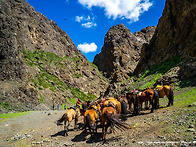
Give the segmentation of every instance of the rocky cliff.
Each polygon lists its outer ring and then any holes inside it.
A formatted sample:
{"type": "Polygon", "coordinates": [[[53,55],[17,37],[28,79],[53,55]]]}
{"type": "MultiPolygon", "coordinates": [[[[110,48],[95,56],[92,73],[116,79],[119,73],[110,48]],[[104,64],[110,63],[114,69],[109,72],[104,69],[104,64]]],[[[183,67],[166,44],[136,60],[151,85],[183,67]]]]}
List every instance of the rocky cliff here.
{"type": "Polygon", "coordinates": [[[0,3],[0,102],[0,106],[6,104],[7,109],[31,109],[36,105],[43,102],[50,106],[52,105],[52,102],[60,104],[71,101],[75,98],[80,98],[84,100],[88,98],[94,98],[100,94],[100,92],[106,90],[107,84],[95,66],[88,62],[88,61],[80,52],[67,34],[58,27],[56,23],[51,20],[49,20],[42,14],[37,12],[24,0],[1,0],[0,3]]]}
{"type": "Polygon", "coordinates": [[[99,70],[103,72],[104,75],[112,81],[112,83],[122,81],[128,78],[131,73],[133,73],[134,70],[140,58],[140,53],[142,45],[149,42],[153,35],[156,27],[155,26],[142,29],[140,32],[131,33],[131,31],[126,27],[122,24],[121,24],[111,27],[105,36],[104,42],[104,46],[102,48],[101,53],[97,54],[94,59],[93,63],[98,66],[99,70]]]}
{"type": "Polygon", "coordinates": [[[138,73],[147,68],[160,63],[164,61],[170,60],[172,58],[177,56],[181,58],[181,61],[183,61],[175,71],[176,79],[185,79],[196,75],[196,28],[196,1],[190,0],[166,0],[165,7],[162,16],[159,21],[157,28],[153,37],[149,45],[143,46],[141,53],[141,58],[134,73],[138,73]]]}
{"type": "Polygon", "coordinates": [[[141,49],[140,59],[134,71],[129,73],[132,74],[132,78],[120,83],[114,83],[110,85],[104,95],[112,95],[122,93],[125,91],[132,90],[135,88],[144,89],[142,88],[152,87],[158,84],[171,84],[182,87],[187,86],[195,86],[196,82],[196,29],[196,1],[188,0],[166,0],[165,7],[162,15],[160,19],[157,27],[151,40],[149,44],[144,43],[141,49]]]}

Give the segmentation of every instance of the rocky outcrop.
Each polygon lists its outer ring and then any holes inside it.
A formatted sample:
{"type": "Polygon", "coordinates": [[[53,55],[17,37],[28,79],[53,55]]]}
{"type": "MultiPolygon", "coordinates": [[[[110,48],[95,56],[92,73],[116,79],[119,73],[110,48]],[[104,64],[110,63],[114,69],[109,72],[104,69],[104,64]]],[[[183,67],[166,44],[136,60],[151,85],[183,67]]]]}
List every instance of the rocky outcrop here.
{"type": "Polygon", "coordinates": [[[148,43],[154,33],[155,27],[148,27],[143,29],[139,32],[134,33],[134,34],[130,32],[130,30],[122,24],[120,24],[115,26],[111,27],[105,36],[104,42],[104,46],[102,48],[101,53],[97,54],[94,59],[93,63],[98,66],[99,70],[103,72],[103,74],[113,82],[119,82],[129,78],[130,72],[131,74],[134,70],[140,58],[140,54],[141,48],[144,43],[148,43]]]}
{"type": "Polygon", "coordinates": [[[24,0],[1,0],[0,3],[0,99],[1,104],[8,103],[10,105],[14,105],[18,108],[30,109],[41,102],[45,102],[48,106],[52,105],[52,101],[61,104],[67,102],[68,98],[76,98],[81,97],[84,99],[92,96],[94,97],[99,96],[100,92],[106,90],[107,84],[100,75],[98,70],[88,62],[84,55],[80,52],[67,34],[57,26],[57,24],[51,20],[49,20],[42,14],[37,12],[24,0]]]}
{"type": "Polygon", "coordinates": [[[165,6],[162,17],[160,19],[157,28],[153,37],[148,45],[143,46],[141,53],[141,58],[134,73],[142,72],[141,71],[149,67],[162,62],[168,60],[173,57],[177,56],[181,57],[182,63],[181,62],[180,67],[177,71],[178,78],[185,79],[196,75],[196,37],[196,30],[195,32],[196,24],[196,2],[189,0],[166,0],[165,6]]]}

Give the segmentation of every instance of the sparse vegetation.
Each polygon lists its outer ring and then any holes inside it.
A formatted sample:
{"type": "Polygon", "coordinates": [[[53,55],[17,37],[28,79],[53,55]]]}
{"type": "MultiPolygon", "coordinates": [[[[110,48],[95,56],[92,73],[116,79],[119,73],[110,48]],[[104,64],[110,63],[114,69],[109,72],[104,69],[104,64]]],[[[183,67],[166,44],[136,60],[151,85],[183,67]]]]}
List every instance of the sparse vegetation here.
{"type": "Polygon", "coordinates": [[[2,107],[8,110],[12,110],[12,107],[9,102],[0,102],[0,107],[2,107]]]}
{"type": "Polygon", "coordinates": [[[9,119],[21,116],[32,112],[30,111],[26,111],[28,112],[14,113],[0,114],[0,119],[1,117],[0,122],[7,120],[8,119],[9,119]]]}
{"type": "Polygon", "coordinates": [[[60,79],[53,71],[54,71],[51,66],[56,65],[53,67],[65,69],[66,70],[68,63],[74,76],[73,78],[78,78],[83,77],[83,75],[77,72],[79,58],[76,56],[72,58],[67,56],[65,56],[62,58],[53,53],[47,52],[42,51],[44,50],[35,50],[34,52],[26,51],[28,50],[23,50],[24,55],[26,64],[32,67],[32,68],[36,67],[41,71],[35,76],[31,75],[31,80],[34,85],[35,88],[37,88],[40,94],[40,103],[44,102],[45,97],[43,93],[42,92],[43,89],[48,89],[55,93],[56,92],[60,92],[64,93],[66,89],[67,90],[71,90],[71,92],[74,98],[79,98],[83,100],[94,99],[97,97],[91,93],[85,94],[81,91],[79,89],[75,88],[68,84],[67,84],[60,79]]]}
{"type": "MultiPolygon", "coordinates": [[[[178,56],[171,58],[166,61],[165,61],[161,63],[151,67],[143,72],[140,78],[134,83],[132,84],[134,85],[140,82],[142,82],[142,85],[141,83],[139,89],[144,89],[149,87],[153,87],[153,86],[155,83],[157,79],[158,79],[165,73],[172,68],[177,66],[180,62],[182,62],[181,58],[178,56]]],[[[138,76],[137,74],[136,76],[138,76]]]]}

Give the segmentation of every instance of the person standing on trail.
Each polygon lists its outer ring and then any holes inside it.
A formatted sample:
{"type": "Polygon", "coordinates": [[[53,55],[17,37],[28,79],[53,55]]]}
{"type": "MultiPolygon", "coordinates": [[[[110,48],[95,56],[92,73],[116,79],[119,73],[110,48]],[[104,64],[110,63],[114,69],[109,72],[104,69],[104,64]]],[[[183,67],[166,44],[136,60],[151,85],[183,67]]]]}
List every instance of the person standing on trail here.
{"type": "Polygon", "coordinates": [[[58,103],[57,108],[57,110],[60,110],[60,105],[58,103]]]}
{"type": "Polygon", "coordinates": [[[55,107],[54,103],[53,102],[53,106],[52,107],[54,111],[55,107]]]}

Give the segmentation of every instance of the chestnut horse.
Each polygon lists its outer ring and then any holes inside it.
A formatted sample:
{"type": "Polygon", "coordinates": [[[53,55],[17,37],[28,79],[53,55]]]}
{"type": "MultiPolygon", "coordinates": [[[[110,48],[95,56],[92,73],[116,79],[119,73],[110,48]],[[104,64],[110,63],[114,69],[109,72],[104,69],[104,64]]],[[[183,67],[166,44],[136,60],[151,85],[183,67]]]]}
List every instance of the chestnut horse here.
{"type": "Polygon", "coordinates": [[[149,101],[152,106],[151,110],[151,114],[152,113],[154,109],[157,104],[158,100],[156,99],[158,99],[158,95],[156,94],[155,93],[153,89],[149,88],[141,92],[134,96],[136,96],[134,99],[134,104],[135,105],[134,108],[137,115],[142,107],[142,103],[148,101],[149,101]],[[139,103],[140,105],[139,107],[138,105],[139,103]]]}
{"type": "Polygon", "coordinates": [[[172,105],[173,107],[174,96],[172,87],[167,85],[162,86],[158,85],[157,85],[155,89],[157,90],[159,97],[160,98],[162,98],[166,95],[169,101],[167,106],[168,106],[172,105]]]}
{"type": "Polygon", "coordinates": [[[109,106],[107,105],[110,103],[112,103],[117,111],[119,115],[120,113],[121,115],[121,103],[119,101],[112,97],[107,98],[104,102],[103,105],[103,107],[109,106]]]}
{"type": "Polygon", "coordinates": [[[74,129],[76,129],[78,121],[79,116],[81,115],[80,112],[80,108],[76,107],[73,107],[72,109],[72,107],[68,110],[66,110],[62,117],[57,121],[57,125],[61,125],[59,124],[64,121],[64,137],[66,133],[66,136],[68,136],[68,128],[70,124],[70,123],[74,118],[75,120],[74,125],[74,129]],[[68,124],[66,127],[66,123],[68,122],[68,124]]]}
{"type": "Polygon", "coordinates": [[[114,108],[110,106],[108,107],[104,107],[102,110],[101,118],[102,132],[102,139],[104,143],[106,140],[106,133],[111,133],[117,130],[114,129],[115,126],[118,130],[119,129],[122,131],[126,129],[129,129],[130,127],[127,123],[123,122],[118,119],[119,116],[115,109],[116,108],[114,108]],[[107,132],[108,127],[110,127],[110,132],[107,132]]]}
{"type": "Polygon", "coordinates": [[[97,134],[97,125],[100,114],[100,107],[98,103],[94,103],[96,104],[92,104],[88,107],[90,108],[86,110],[84,114],[84,123],[85,135],[85,139],[86,141],[87,132],[87,128],[86,130],[87,126],[88,126],[90,134],[91,134],[91,138],[92,136],[93,138],[91,130],[92,130],[94,135],[95,131],[97,134]]]}

